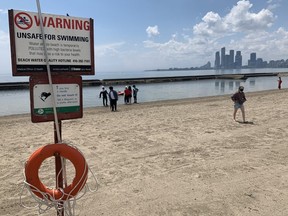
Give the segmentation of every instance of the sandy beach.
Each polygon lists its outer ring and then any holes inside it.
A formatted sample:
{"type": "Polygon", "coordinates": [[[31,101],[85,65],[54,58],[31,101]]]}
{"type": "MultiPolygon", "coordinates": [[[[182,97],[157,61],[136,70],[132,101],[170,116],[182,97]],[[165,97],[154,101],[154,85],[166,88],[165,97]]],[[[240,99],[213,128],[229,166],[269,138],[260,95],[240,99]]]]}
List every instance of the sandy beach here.
{"type": "MultiPolygon", "coordinates": [[[[83,216],[105,215],[103,216],[152,216],[157,215],[182,216],[247,216],[288,216],[288,145],[287,141],[288,127],[288,90],[246,93],[247,102],[245,106],[248,125],[233,121],[233,104],[229,95],[223,96],[123,105],[121,101],[117,112],[111,112],[108,108],[102,107],[85,109],[83,119],[63,120],[62,129],[63,142],[77,146],[84,154],[89,166],[99,180],[99,189],[95,192],[88,192],[77,202],[76,215],[83,216]]],[[[0,193],[0,215],[27,216],[38,215],[37,208],[28,209],[21,207],[19,199],[24,178],[23,171],[25,162],[37,148],[54,142],[53,122],[32,124],[29,114],[0,117],[1,186],[0,193]]],[[[25,194],[22,201],[25,205],[33,206],[31,198],[25,194]]],[[[42,172],[44,183],[53,174],[42,172]]],[[[45,215],[56,215],[55,210],[51,208],[45,215]]],[[[93,180],[90,175],[87,183],[93,185],[93,180]]],[[[241,120],[240,110],[237,117],[241,120]]]]}

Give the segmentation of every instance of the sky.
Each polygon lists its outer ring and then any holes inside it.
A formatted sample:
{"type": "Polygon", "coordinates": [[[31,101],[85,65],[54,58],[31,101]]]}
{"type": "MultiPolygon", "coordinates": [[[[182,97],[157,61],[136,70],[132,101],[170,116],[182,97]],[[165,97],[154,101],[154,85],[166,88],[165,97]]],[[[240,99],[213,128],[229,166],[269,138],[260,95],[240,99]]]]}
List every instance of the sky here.
{"type": "MultiPolygon", "coordinates": [[[[40,0],[42,13],[61,15],[68,14],[75,17],[90,18],[94,19],[94,39],[96,72],[138,71],[162,68],[179,67],[199,67],[210,61],[213,67],[215,58],[215,52],[220,51],[221,47],[226,47],[226,54],[230,49],[242,51],[243,64],[246,65],[251,53],[256,51],[258,59],[271,60],[288,59],[288,0],[282,0],[159,0],[71,0],[67,1],[51,0],[40,0]]],[[[11,61],[8,16],[9,9],[37,12],[36,0],[0,0],[0,74],[11,74],[11,61]]]]}

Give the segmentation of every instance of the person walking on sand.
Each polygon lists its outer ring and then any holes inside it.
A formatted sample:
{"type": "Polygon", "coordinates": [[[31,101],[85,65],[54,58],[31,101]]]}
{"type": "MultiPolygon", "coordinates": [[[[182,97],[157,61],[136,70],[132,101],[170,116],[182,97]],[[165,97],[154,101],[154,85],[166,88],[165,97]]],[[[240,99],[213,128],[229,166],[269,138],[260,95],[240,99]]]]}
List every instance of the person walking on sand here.
{"type": "Polygon", "coordinates": [[[100,99],[102,95],[103,105],[103,106],[107,107],[108,105],[108,93],[104,86],[102,86],[102,89],[99,95],[99,97],[100,99]]]}
{"type": "Polygon", "coordinates": [[[247,121],[245,119],[245,114],[244,103],[246,100],[246,98],[244,92],[244,88],[243,86],[239,86],[238,91],[234,94],[233,95],[231,98],[234,103],[234,109],[233,118],[236,122],[236,114],[239,108],[240,108],[242,113],[243,123],[247,123],[247,121]]]}
{"type": "Polygon", "coordinates": [[[278,82],[278,89],[281,90],[282,81],[281,77],[279,77],[278,82]]]}
{"type": "Polygon", "coordinates": [[[137,85],[133,85],[133,95],[134,103],[137,103],[137,96],[139,89],[135,86],[137,85]]]}
{"type": "Polygon", "coordinates": [[[115,90],[114,91],[112,86],[109,87],[109,88],[109,91],[110,89],[109,93],[110,107],[112,112],[115,111],[117,111],[117,106],[118,94],[115,90]]]}

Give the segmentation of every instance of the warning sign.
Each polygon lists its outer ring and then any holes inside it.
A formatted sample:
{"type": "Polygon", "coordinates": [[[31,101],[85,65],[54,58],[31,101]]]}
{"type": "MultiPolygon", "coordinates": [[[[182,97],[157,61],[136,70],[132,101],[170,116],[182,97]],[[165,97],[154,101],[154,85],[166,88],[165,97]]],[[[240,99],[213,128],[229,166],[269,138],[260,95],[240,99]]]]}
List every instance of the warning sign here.
{"type": "Polygon", "coordinates": [[[94,57],[94,46],[93,19],[89,19],[66,16],[62,16],[47,14],[42,14],[43,22],[44,34],[41,33],[40,20],[38,13],[9,10],[9,17],[10,35],[12,58],[12,66],[13,76],[23,76],[38,75],[42,72],[47,72],[47,66],[43,41],[44,39],[47,49],[47,53],[49,60],[50,69],[52,73],[59,73],[83,75],[91,75],[95,74],[94,57]]]}
{"type": "Polygon", "coordinates": [[[31,112],[32,122],[54,121],[54,112],[53,105],[55,100],[56,109],[59,120],[72,119],[77,118],[81,118],[83,113],[82,102],[82,80],[81,76],[53,76],[53,89],[48,83],[47,78],[43,78],[39,76],[31,76],[30,79],[30,88],[31,108],[31,112]],[[52,95],[54,91],[54,102],[52,95]]]}

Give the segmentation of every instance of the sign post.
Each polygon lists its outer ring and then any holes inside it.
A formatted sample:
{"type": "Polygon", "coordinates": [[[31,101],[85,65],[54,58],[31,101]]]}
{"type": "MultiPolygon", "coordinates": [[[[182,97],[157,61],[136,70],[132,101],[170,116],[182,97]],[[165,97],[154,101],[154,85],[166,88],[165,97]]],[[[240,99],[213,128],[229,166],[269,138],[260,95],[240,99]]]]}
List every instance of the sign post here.
{"type": "MultiPolygon", "coordinates": [[[[30,76],[30,91],[31,119],[33,123],[41,122],[54,121],[54,139],[55,143],[62,143],[61,133],[62,129],[61,120],[77,118],[82,118],[83,114],[82,91],[82,79],[80,75],[95,75],[94,54],[94,42],[93,19],[54,15],[41,13],[40,2],[36,0],[38,13],[14,10],[9,10],[9,21],[12,70],[13,76],[30,76]]],[[[67,178],[62,174],[65,173],[65,160],[61,156],[56,154],[55,157],[56,181],[56,188],[63,189],[64,185],[63,179],[67,178]]],[[[63,201],[59,201],[57,215],[62,216],[65,214],[63,201]]]]}
{"type": "MultiPolygon", "coordinates": [[[[62,166],[63,168],[61,156],[60,157],[59,153],[56,153],[55,156],[55,166],[56,184],[56,188],[62,188],[64,187],[63,182],[63,171],[62,166]]],[[[58,140],[57,129],[58,128],[59,128],[60,136],[61,141],[62,139],[62,124],[60,120],[58,123],[58,127],[57,127],[55,121],[54,124],[54,139],[55,143],[59,143],[60,140],[58,140]]],[[[58,204],[58,207],[59,211],[57,211],[57,216],[64,216],[63,206],[63,202],[60,201],[58,204]]]]}

